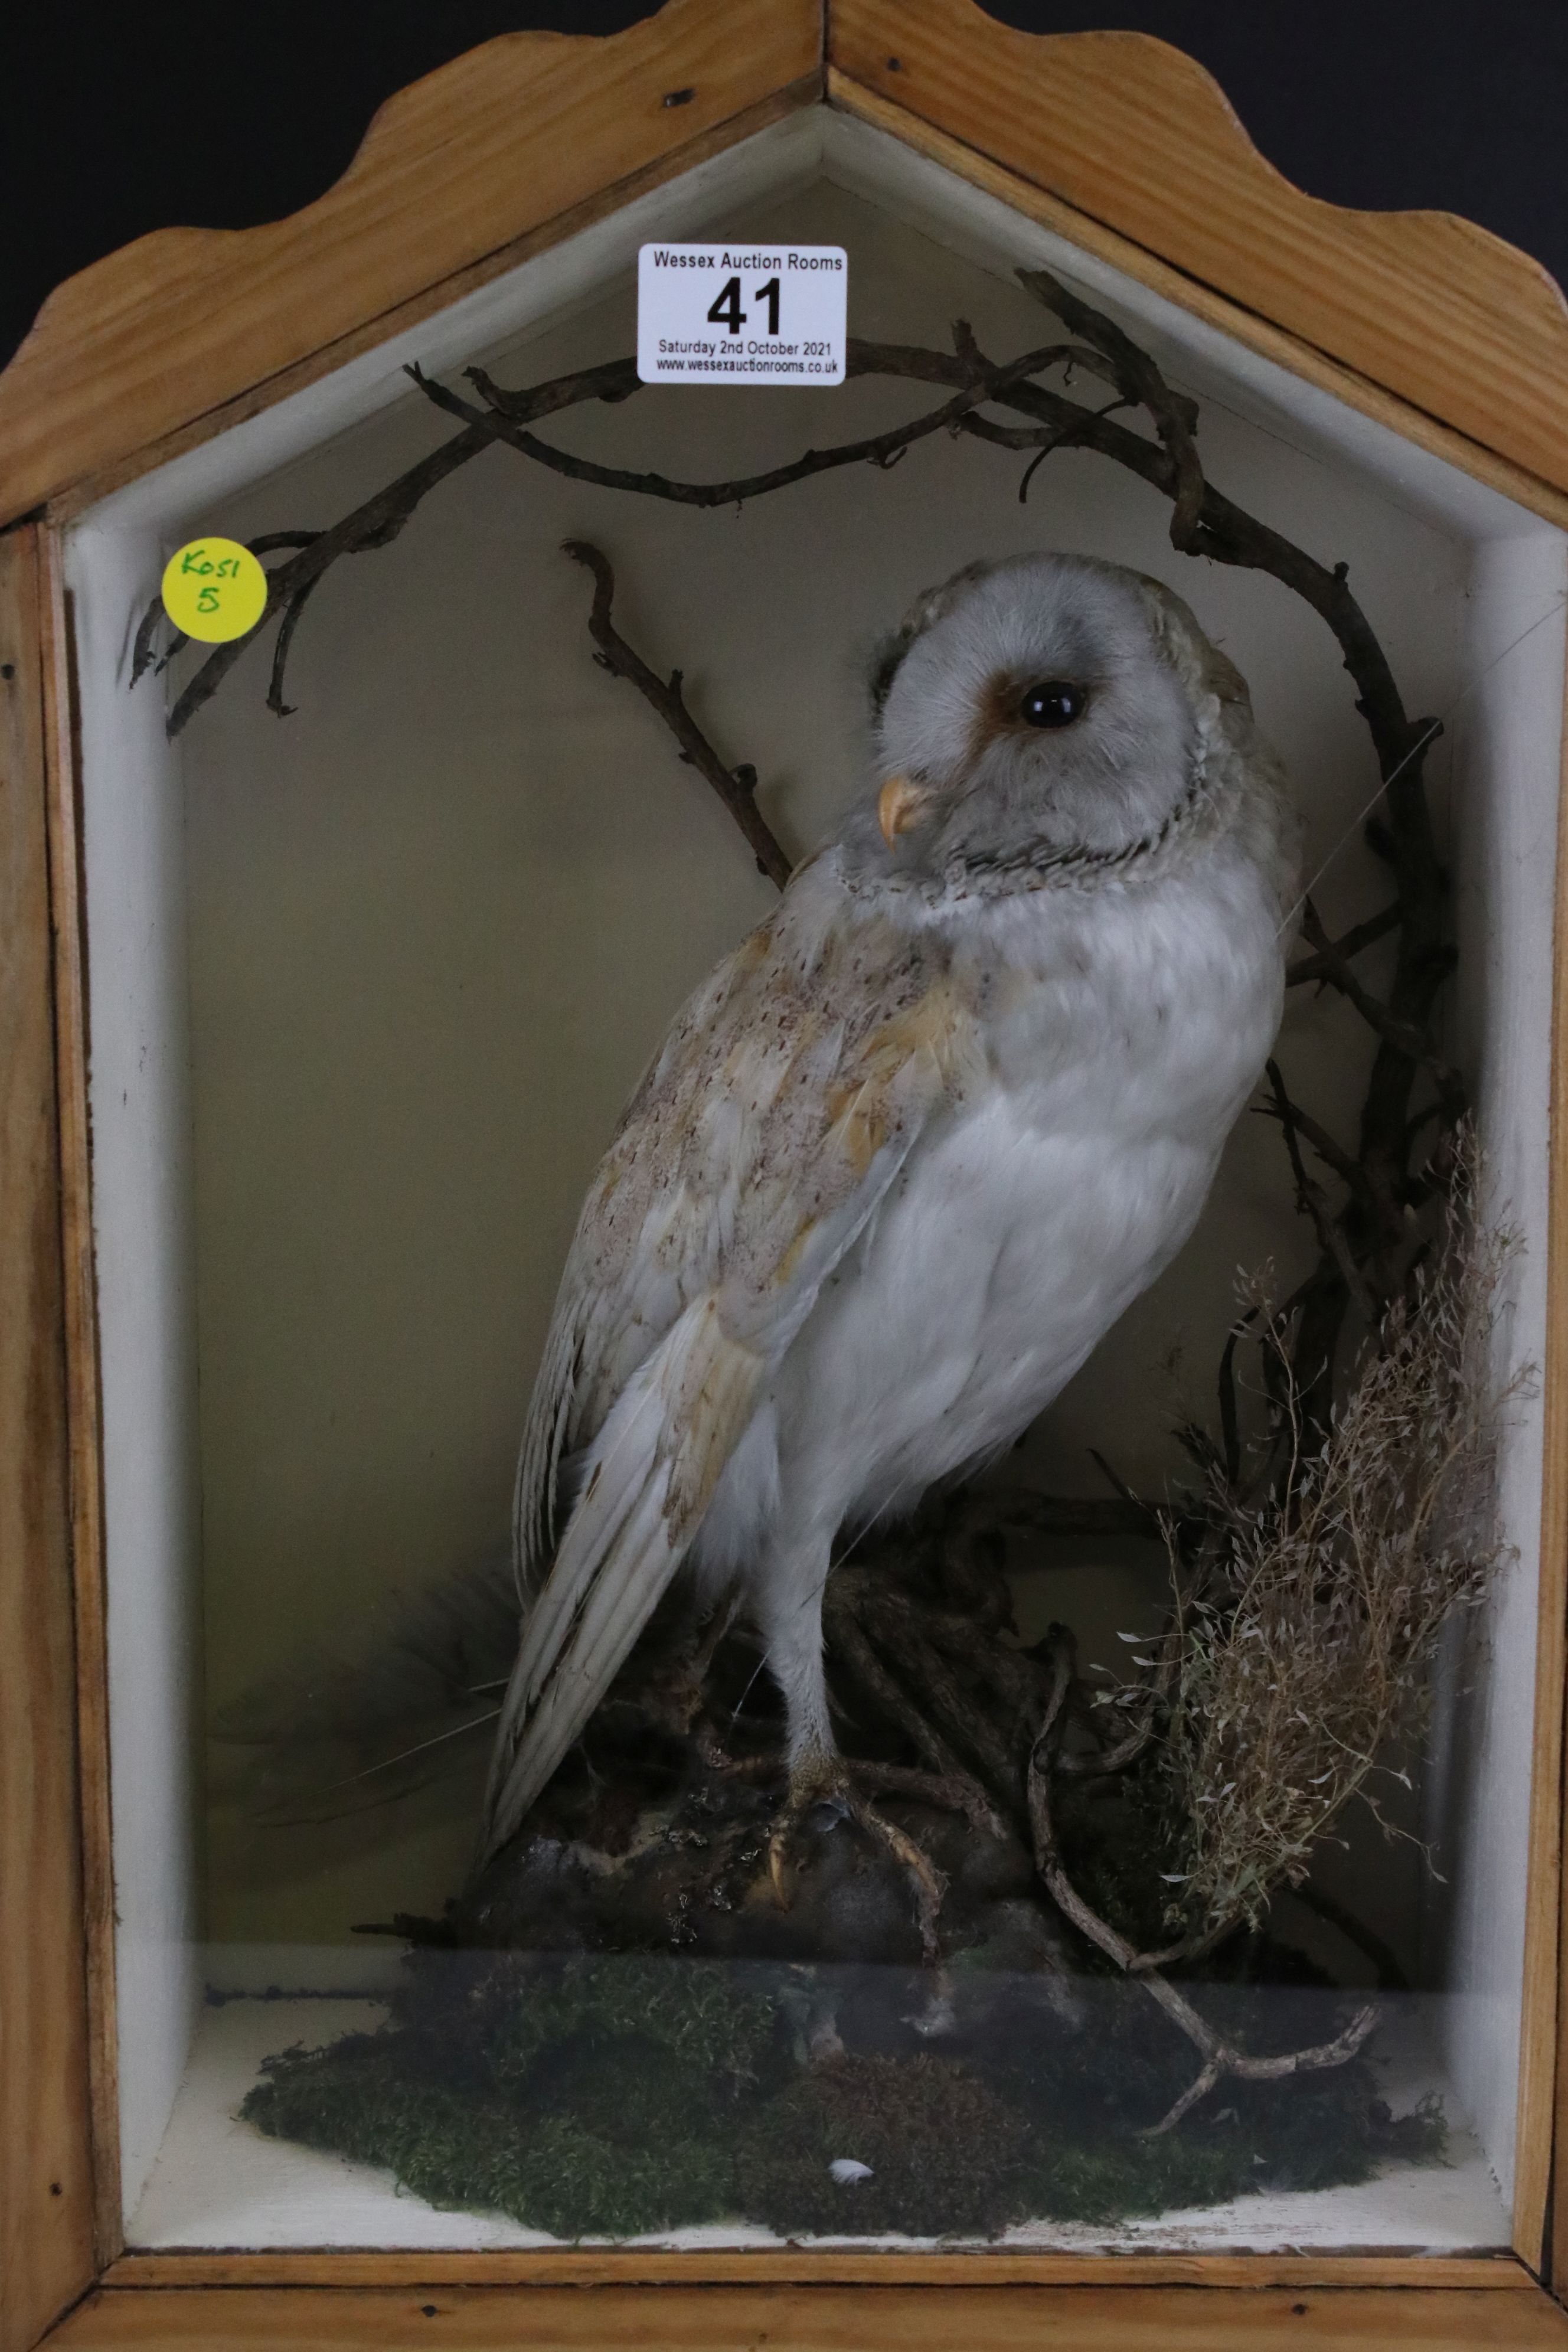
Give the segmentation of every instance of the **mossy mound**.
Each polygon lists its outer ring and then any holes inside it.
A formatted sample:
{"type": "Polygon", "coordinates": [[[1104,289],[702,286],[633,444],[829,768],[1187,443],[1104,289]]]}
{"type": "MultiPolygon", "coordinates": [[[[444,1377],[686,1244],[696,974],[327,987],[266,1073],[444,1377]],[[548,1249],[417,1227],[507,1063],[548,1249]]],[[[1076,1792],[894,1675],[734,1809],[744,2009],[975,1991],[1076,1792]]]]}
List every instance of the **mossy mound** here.
{"type": "Polygon", "coordinates": [[[345,2037],[317,2052],[295,2048],[269,2061],[240,2112],[265,2132],[393,2168],[401,2184],[439,2207],[495,2209],[555,2236],[622,2236],[679,2227],[723,2210],[730,2196],[734,2109],[773,2032],[767,2002],[712,1970],[635,1959],[571,1960],[548,1969],[508,1960],[416,1970],[383,2032],[345,2037]]]}
{"type": "Polygon", "coordinates": [[[1020,2216],[1020,2188],[1031,2131],[1026,2118],[955,2062],[921,2053],[909,2058],[845,2055],[810,2066],[753,2115],[736,2148],[735,2191],[741,2210],[786,2233],[989,2237],[1020,2216]],[[839,2182],[830,2168],[841,2158],[869,2167],[869,2178],[839,2182]]]}
{"type": "MultiPolygon", "coordinates": [[[[1142,2136],[1191,2075],[1191,2058],[1136,1986],[1089,1979],[1076,2013],[1030,2000],[1018,1976],[960,1971],[954,2026],[940,2054],[921,2045],[906,1972],[816,1970],[623,1956],[544,1959],[533,1954],[420,1951],[384,2029],[271,2058],[240,2114],[266,2133],[393,2169],[401,2184],[437,2207],[497,2210],[558,2238],[638,2236],[721,2220],[749,2221],[787,2234],[985,2238],[1028,2219],[1112,2223],[1131,2215],[1213,2203],[1260,2187],[1313,2188],[1363,2180],[1385,2161],[1438,2159],[1446,2134],[1435,2102],[1394,2120],[1364,2059],[1312,2077],[1225,2086],[1168,2135],[1142,2136]],[[880,2048],[843,2049],[833,2021],[866,2020],[880,2004],[880,2048]],[[836,2159],[868,2168],[868,2178],[835,2179],[836,2159]]],[[[1342,2014],[1331,1995],[1278,1986],[1204,1986],[1204,2006],[1254,2048],[1324,2039],[1342,2014]]]]}

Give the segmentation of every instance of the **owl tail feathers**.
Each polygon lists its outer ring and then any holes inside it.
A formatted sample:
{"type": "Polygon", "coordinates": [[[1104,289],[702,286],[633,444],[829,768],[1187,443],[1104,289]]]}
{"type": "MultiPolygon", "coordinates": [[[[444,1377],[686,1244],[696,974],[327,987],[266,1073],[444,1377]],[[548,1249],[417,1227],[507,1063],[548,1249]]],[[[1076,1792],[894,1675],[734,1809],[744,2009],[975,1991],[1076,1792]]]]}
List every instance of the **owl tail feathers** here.
{"type": "Polygon", "coordinates": [[[584,1477],[549,1576],[526,1622],[498,1727],[478,1862],[479,1868],[510,1838],[611,1685],[686,1556],[723,1468],[757,1403],[764,1366],[758,1353],[725,1335],[715,1301],[708,1296],[689,1307],[619,1396],[584,1459],[584,1477]]]}

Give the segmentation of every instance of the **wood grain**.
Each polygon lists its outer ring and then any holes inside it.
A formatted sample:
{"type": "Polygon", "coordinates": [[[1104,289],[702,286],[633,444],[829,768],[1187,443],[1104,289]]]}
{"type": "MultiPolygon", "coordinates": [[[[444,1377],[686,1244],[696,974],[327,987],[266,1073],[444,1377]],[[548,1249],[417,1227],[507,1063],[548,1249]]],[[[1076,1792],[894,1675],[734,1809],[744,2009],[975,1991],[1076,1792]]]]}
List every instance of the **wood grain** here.
{"type": "MultiPolygon", "coordinates": [[[[302,384],[651,185],[820,93],[823,55],[819,0],[671,0],[658,16],[606,40],[520,33],[490,43],[400,93],[379,112],[344,179],[291,219],[241,232],[163,230],[92,266],[56,291],[0,382],[0,521],[47,499],[79,505],[302,384]]],[[[1201,311],[1204,293],[1370,388],[1395,394],[1438,435],[1501,461],[1554,496],[1553,520],[1568,513],[1568,309],[1540,266],[1482,230],[1446,214],[1357,214],[1304,196],[1258,156],[1214,81],[1193,61],[1158,40],[1126,33],[1023,36],[963,0],[837,0],[831,23],[829,79],[840,100],[921,146],[922,131],[951,134],[955,169],[987,162],[1173,273],[1170,291],[1201,311]]]]}
{"type": "Polygon", "coordinates": [[[488,42],[397,94],[377,112],[349,170],[322,197],[285,220],[242,231],[163,229],[92,265],[54,291],[0,381],[0,523],[58,496],[82,477],[101,474],[327,352],[335,362],[418,315],[519,259],[518,243],[653,165],[679,170],[687,151],[727,126],[734,138],[754,126],[745,112],[787,89],[803,104],[821,89],[821,0],[673,0],[657,16],[609,38],[517,32],[488,42]]]}
{"type": "Polygon", "coordinates": [[[44,596],[38,530],[26,528],[0,537],[0,1659],[4,1660],[0,1758],[0,2348],[21,2352],[93,2276],[93,2222],[75,1731],[75,1680],[47,811],[44,596]]]}
{"type": "Polygon", "coordinates": [[[916,2352],[1039,2352],[1043,2344],[1068,2352],[1272,2352],[1282,2345],[1316,2352],[1564,2352],[1568,2316],[1539,2289],[1526,2295],[1447,2289],[1266,2289],[1248,2293],[1195,2288],[868,2287],[671,2288],[629,2289],[97,2290],[47,2340],[51,2352],[110,2352],[110,2347],[202,2346],[204,2352],[429,2352],[429,2347],[531,2347],[531,2352],[607,2352],[607,2347],[666,2347],[677,2352],[860,2352],[894,2344],[916,2352]]]}
{"type": "MultiPolygon", "coordinates": [[[[543,250],[568,239],[656,187],[805,105],[818,94],[816,74],[784,89],[571,208],[435,286],[426,288],[393,310],[368,320],[246,391],[163,434],[155,442],[127,447],[94,469],[79,475],[47,502],[50,519],[63,526],[115,489],[272,406],[390,338],[417,324],[543,250]]],[[[4,439],[0,437],[0,479],[2,483],[4,439]]]]}
{"type": "Polygon", "coordinates": [[[827,77],[831,105],[888,133],[925,157],[1205,321],[1246,347],[1328,393],[1345,404],[1556,525],[1568,530],[1568,493],[1465,436],[1311,345],[1194,280],[1148,249],[832,68],[827,77]]]}
{"type": "Polygon", "coordinates": [[[1544,1454],[1537,1661],[1515,2222],[1515,2245],[1525,2260],[1541,2268],[1551,2210],[1551,2283],[1560,2294],[1568,2283],[1568,2006],[1562,2001],[1563,1956],[1568,1950],[1568,1877],[1563,1869],[1564,1696],[1568,1675],[1568,707],[1565,701],[1563,782],[1560,798],[1554,954],[1548,1231],[1547,1351],[1542,1381],[1544,1454]]]}
{"type": "Polygon", "coordinates": [[[1318,201],[1292,186],[1257,152],[1217,84],[1194,59],[1147,35],[1110,31],[1037,37],[1005,27],[967,0],[834,0],[828,62],[839,76],[942,130],[1208,287],[1553,486],[1568,491],[1568,304],[1541,265],[1475,225],[1445,213],[1359,213],[1318,201]]]}
{"type": "Polygon", "coordinates": [[[783,2251],[708,2251],[693,2253],[624,2248],[479,2252],[184,2252],[128,2254],[109,2268],[100,2284],[127,2287],[387,2286],[619,2286],[832,2284],[953,2286],[1082,2285],[1193,2286],[1242,2288],[1426,2286],[1534,2293],[1537,2282],[1511,2254],[1438,2257],[1399,2252],[1318,2255],[1186,2253],[879,2252],[809,2248],[783,2251]]]}
{"type": "Polygon", "coordinates": [[[87,1997],[88,2048],[94,2160],[95,2242],[99,2266],[116,2257],[123,2244],[118,2106],[114,1895],[111,1847],[107,1637],[98,1337],[91,1200],[84,900],[79,830],[79,767],[73,654],[58,534],[49,531],[40,541],[43,709],[53,942],[64,1339],[87,1997]]]}

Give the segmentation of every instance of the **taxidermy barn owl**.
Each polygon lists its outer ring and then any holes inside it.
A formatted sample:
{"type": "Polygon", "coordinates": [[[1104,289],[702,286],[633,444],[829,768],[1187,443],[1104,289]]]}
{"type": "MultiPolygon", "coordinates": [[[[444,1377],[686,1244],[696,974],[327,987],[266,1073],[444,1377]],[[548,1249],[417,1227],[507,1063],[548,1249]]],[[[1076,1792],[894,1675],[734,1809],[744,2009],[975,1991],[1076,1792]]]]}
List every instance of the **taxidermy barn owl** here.
{"type": "Polygon", "coordinates": [[[754,1620],[785,1704],[793,1810],[845,1788],[825,1683],[820,1606],[836,1540],[998,1453],[1049,1402],[1187,1237],[1278,1029],[1299,836],[1279,762],[1256,729],[1246,684],[1177,596],[1153,580],[1096,560],[1042,553],[969,567],[919,600],[877,670],[873,777],[834,838],[794,873],[774,912],[700,985],[676,1019],[588,1190],[565,1269],[522,1443],[515,1518],[526,1612],[490,1771],[483,1852],[509,1840],[601,1699],[679,1570],[714,1600],[730,1591],[754,1620]]]}

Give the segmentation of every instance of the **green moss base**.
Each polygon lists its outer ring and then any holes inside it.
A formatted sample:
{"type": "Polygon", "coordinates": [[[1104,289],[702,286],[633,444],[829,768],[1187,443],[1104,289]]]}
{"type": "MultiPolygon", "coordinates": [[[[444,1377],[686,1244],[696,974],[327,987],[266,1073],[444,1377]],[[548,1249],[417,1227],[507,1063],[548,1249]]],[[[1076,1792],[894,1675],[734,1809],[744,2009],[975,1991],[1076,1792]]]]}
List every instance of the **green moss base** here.
{"type": "MultiPolygon", "coordinates": [[[[240,2112],[265,2133],[393,2169],[400,2184],[437,2207],[497,2210],[558,2238],[634,2236],[731,2219],[787,2233],[984,2238],[1028,2219],[1112,2223],[1131,2216],[1219,2202],[1259,2187],[1311,2189],[1363,2180],[1388,2160],[1440,2160],[1446,2131],[1435,2101],[1393,2119],[1364,2059],[1318,2075],[1223,2087],[1169,2135],[1143,2135],[1191,2077],[1191,2058],[1135,1986],[1089,1980],[1068,2015],[1030,2000],[1021,1979],[993,1979],[967,2030],[963,2007],[942,2055],[918,2046],[909,2028],[910,1984],[901,1973],[767,1969],[634,1957],[553,1959],[514,1954],[417,1952],[386,2028],[273,2057],[240,2112]],[[809,2027],[837,2008],[855,2010],[858,2050],[842,2055],[809,2027]],[[870,2167],[870,2178],[840,2184],[829,2168],[840,2158],[870,2167]]],[[[1297,1988],[1203,1987],[1204,2002],[1254,2049],[1324,2040],[1335,2028],[1333,2001],[1297,1988]]]]}

